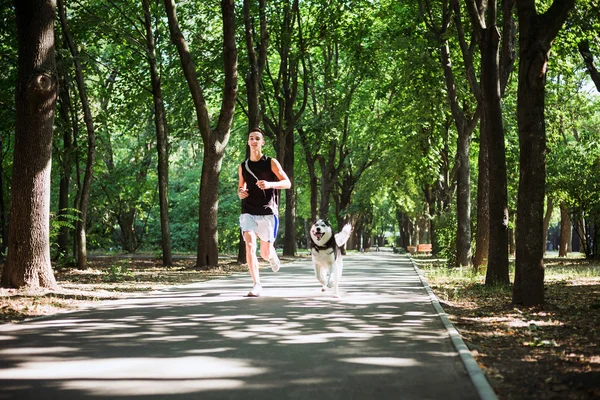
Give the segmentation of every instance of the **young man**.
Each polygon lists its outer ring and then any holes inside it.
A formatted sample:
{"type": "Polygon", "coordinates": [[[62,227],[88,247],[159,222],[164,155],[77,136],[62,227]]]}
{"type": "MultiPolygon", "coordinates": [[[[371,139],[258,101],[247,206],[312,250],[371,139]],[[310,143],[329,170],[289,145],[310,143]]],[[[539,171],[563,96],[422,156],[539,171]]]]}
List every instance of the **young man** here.
{"type": "Polygon", "coordinates": [[[265,144],[263,132],[258,128],[254,128],[249,132],[248,143],[250,150],[250,158],[244,161],[238,168],[239,181],[238,186],[238,196],[242,201],[242,213],[239,221],[246,246],[246,257],[250,274],[254,283],[252,290],[248,293],[248,297],[257,297],[261,295],[262,289],[260,281],[259,264],[256,253],[257,245],[257,236],[260,240],[260,253],[262,258],[269,261],[273,272],[278,272],[280,263],[274,247],[277,232],[278,221],[279,190],[291,188],[291,182],[278,161],[262,154],[262,149],[265,144]]]}

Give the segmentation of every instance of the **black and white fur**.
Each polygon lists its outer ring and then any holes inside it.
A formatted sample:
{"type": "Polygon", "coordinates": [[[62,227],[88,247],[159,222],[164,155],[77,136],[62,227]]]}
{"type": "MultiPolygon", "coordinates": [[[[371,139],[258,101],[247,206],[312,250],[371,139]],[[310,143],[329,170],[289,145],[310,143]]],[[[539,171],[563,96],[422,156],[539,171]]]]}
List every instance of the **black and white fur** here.
{"type": "Polygon", "coordinates": [[[346,224],[341,232],[334,235],[330,223],[324,219],[320,219],[312,225],[310,232],[311,241],[310,245],[313,265],[316,277],[322,286],[322,291],[326,291],[328,287],[334,287],[334,297],[339,297],[338,292],[338,286],[342,276],[343,266],[343,262],[341,254],[341,248],[348,240],[352,229],[350,224],[346,224]]]}

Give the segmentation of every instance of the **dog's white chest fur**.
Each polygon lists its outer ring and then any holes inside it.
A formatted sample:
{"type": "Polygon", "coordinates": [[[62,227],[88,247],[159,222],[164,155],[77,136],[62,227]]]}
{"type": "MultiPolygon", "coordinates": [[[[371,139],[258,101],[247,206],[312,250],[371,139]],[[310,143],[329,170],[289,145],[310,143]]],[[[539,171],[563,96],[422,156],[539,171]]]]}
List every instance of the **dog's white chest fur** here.
{"type": "Polygon", "coordinates": [[[334,236],[330,224],[326,221],[322,220],[318,220],[311,228],[310,234],[311,238],[311,253],[313,265],[316,277],[322,286],[322,291],[326,291],[328,287],[334,287],[334,296],[338,298],[338,285],[341,279],[343,267],[342,257],[340,247],[346,243],[349,237],[351,230],[351,226],[347,224],[342,231],[334,236]]]}
{"type": "Polygon", "coordinates": [[[320,250],[313,248],[311,253],[312,257],[313,264],[318,265],[323,268],[329,268],[334,265],[335,261],[335,250],[331,248],[323,249],[325,250],[320,250]]]}

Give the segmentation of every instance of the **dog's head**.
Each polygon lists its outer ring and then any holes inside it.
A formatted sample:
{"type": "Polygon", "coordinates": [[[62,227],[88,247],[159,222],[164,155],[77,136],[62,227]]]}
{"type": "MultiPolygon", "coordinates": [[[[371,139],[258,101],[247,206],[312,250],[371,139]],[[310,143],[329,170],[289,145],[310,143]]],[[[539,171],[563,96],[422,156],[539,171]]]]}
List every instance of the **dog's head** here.
{"type": "Polygon", "coordinates": [[[310,235],[313,242],[318,246],[323,246],[330,240],[333,235],[332,228],[329,222],[322,219],[318,219],[312,226],[310,231],[310,235]]]}

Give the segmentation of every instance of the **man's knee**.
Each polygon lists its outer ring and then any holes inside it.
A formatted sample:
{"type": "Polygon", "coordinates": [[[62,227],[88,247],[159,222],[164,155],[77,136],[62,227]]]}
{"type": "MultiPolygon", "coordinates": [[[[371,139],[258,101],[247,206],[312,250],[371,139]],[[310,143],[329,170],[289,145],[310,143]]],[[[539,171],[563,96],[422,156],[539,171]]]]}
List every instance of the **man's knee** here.
{"type": "Polygon", "coordinates": [[[255,250],[256,250],[256,235],[252,232],[244,232],[243,237],[247,248],[251,248],[255,250]]]}
{"type": "Polygon", "coordinates": [[[271,253],[271,243],[265,243],[265,245],[262,245],[261,243],[260,254],[263,259],[268,261],[270,257],[271,253]]]}

